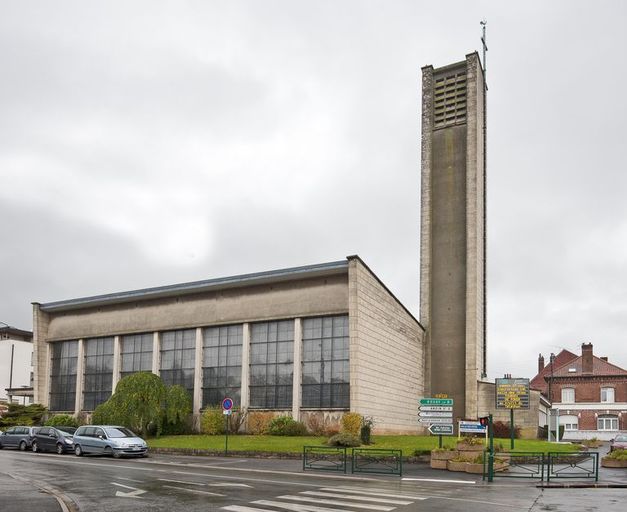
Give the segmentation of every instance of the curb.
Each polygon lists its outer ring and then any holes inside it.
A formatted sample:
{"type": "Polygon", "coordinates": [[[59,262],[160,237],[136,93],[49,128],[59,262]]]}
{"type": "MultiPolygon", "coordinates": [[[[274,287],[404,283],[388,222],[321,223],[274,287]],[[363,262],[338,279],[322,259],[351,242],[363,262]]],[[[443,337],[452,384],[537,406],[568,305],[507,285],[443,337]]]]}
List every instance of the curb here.
{"type": "MultiPolygon", "coordinates": [[[[302,460],[302,453],[263,452],[259,451],[229,451],[226,455],[224,451],[204,449],[180,448],[149,447],[149,454],[179,455],[190,456],[237,457],[247,458],[268,459],[302,460]]],[[[424,456],[418,456],[402,457],[402,462],[411,464],[416,463],[429,463],[429,455],[424,456]]]]}
{"type": "Polygon", "coordinates": [[[566,483],[562,484],[540,484],[536,486],[537,488],[548,489],[575,488],[627,488],[627,484],[611,483],[596,483],[592,484],[588,483],[566,483]]]}

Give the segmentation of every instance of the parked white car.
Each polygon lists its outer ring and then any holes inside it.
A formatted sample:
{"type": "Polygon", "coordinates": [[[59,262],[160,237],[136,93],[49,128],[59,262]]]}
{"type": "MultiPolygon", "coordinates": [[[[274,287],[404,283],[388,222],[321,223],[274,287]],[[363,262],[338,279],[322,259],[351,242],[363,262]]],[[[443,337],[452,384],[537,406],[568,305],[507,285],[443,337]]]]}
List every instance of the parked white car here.
{"type": "Polygon", "coordinates": [[[110,455],[116,458],[123,456],[146,456],[148,448],[146,442],[131,431],[125,427],[120,426],[92,425],[80,426],[73,435],[74,444],[74,452],[76,456],[81,456],[84,454],[95,454],[110,455]]]}

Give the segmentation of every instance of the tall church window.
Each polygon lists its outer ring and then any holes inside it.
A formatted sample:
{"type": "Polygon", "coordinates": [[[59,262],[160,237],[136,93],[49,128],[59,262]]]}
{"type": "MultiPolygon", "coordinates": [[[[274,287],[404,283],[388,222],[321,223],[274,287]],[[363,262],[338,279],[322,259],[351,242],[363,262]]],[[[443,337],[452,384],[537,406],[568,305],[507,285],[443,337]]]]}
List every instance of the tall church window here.
{"type": "Polygon", "coordinates": [[[87,339],[85,342],[84,369],[83,410],[92,411],[100,404],[108,400],[112,393],[113,341],[113,337],[87,339]]]}
{"type": "Polygon", "coordinates": [[[302,390],[302,406],[306,408],[349,408],[349,345],[348,316],[341,316],[303,319],[302,390]]]}
{"type": "Polygon", "coordinates": [[[232,398],[236,404],[240,404],[241,385],[243,329],[242,325],[226,326],[205,328],[203,332],[203,397],[202,402],[203,406],[219,405],[226,396],[232,398]]]}
{"type": "Polygon", "coordinates": [[[142,371],[152,371],[153,337],[153,333],[144,333],[146,334],[126,335],[121,338],[121,378],[125,377],[134,373],[142,371]]]}
{"type": "Polygon", "coordinates": [[[251,329],[250,354],[250,408],[279,409],[292,408],[293,368],[294,328],[294,320],[278,321],[252,324],[251,329]]]}
{"type": "Polygon", "coordinates": [[[188,390],[193,397],[194,381],[195,355],[195,329],[189,329],[187,330],[181,330],[164,332],[161,336],[161,358],[160,375],[163,381],[167,385],[180,385],[188,390]]]}
{"type": "Polygon", "coordinates": [[[51,344],[52,353],[50,387],[49,402],[51,411],[74,411],[76,399],[76,386],[78,355],[78,341],[64,341],[51,344]]]}

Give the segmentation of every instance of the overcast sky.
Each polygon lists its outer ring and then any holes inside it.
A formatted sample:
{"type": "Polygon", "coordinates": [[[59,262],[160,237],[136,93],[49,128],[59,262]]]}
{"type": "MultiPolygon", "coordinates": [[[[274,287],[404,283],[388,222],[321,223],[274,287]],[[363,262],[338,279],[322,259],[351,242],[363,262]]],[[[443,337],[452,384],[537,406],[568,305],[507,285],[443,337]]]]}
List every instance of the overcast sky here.
{"type": "Polygon", "coordinates": [[[439,2],[413,1],[40,1],[18,2],[0,0],[0,290],[0,321],[25,329],[32,329],[32,301],[42,302],[338,260],[358,253],[415,316],[419,317],[419,239],[421,66],[445,66],[480,48],[480,19],[488,20],[488,377],[535,375],[538,356],[566,348],[580,355],[581,342],[593,342],[595,354],[627,368],[627,170],[625,165],[627,89],[627,3],[612,1],[439,2]]]}

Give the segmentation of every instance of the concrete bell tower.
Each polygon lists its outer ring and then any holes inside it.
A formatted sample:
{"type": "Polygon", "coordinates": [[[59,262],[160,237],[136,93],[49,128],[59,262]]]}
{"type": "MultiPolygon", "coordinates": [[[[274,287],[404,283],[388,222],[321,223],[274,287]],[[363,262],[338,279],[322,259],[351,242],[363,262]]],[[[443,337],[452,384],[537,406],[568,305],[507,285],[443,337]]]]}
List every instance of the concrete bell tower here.
{"type": "Polygon", "coordinates": [[[471,53],[463,61],[435,69],[431,66],[423,67],[422,96],[421,221],[421,263],[420,320],[426,331],[425,392],[429,397],[442,392],[454,399],[454,418],[477,418],[478,380],[486,375],[486,261],[485,106],[485,91],[484,74],[478,53],[471,53]]]}

